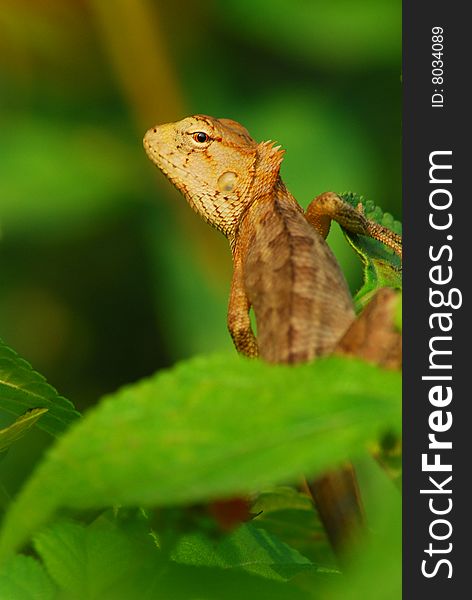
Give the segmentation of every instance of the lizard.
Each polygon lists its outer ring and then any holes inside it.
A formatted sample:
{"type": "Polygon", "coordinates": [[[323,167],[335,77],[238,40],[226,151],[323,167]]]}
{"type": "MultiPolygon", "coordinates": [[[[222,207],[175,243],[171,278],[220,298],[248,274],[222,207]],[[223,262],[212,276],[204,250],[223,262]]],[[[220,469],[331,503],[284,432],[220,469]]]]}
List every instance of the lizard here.
{"type": "MultiPolygon", "coordinates": [[[[227,324],[237,352],[250,357],[258,357],[270,363],[295,364],[333,353],[356,322],[353,301],[341,269],[325,240],[332,218],[351,231],[374,237],[401,252],[401,241],[389,230],[367,220],[361,212],[330,191],[312,201],[305,213],[283,182],[279,173],[285,150],[271,141],[257,143],[242,125],[233,120],[194,114],[177,122],[157,125],[146,132],[142,143],[149,158],[185,197],[192,208],[208,223],[223,233],[228,239],[232,251],[233,271],[228,308],[227,324]],[[251,327],[250,312],[251,306],[255,314],[257,337],[251,327]]],[[[364,524],[363,510],[353,470],[347,466],[308,485],[334,551],[342,550],[364,524]]],[[[354,327],[354,337],[359,334],[359,327],[354,327]]]]}

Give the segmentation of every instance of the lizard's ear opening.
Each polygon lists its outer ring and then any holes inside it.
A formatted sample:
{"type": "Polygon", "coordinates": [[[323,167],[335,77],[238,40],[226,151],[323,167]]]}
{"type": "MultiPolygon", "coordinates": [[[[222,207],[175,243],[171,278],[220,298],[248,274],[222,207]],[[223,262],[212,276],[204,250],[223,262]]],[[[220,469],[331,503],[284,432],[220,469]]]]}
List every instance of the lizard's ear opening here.
{"type": "Polygon", "coordinates": [[[281,163],[284,157],[285,152],[280,145],[275,146],[272,141],[260,142],[257,147],[258,169],[265,171],[268,173],[279,173],[281,163]]]}

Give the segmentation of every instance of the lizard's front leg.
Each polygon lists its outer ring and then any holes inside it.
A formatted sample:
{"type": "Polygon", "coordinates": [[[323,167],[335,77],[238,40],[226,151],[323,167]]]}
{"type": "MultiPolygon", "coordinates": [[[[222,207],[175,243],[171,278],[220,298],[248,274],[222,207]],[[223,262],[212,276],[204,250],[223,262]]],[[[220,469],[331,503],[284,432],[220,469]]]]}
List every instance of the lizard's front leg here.
{"type": "Polygon", "coordinates": [[[331,220],[335,220],[346,230],[353,233],[367,236],[376,239],[390,248],[401,257],[402,255],[402,248],[401,237],[387,228],[366,218],[363,213],[362,204],[356,209],[336,194],[332,192],[325,192],[314,199],[309,205],[304,215],[308,221],[325,239],[330,231],[331,220]]]}
{"type": "Polygon", "coordinates": [[[257,341],[252,329],[249,315],[249,311],[251,306],[245,290],[243,276],[243,269],[241,260],[235,255],[233,266],[233,275],[229,300],[227,325],[237,351],[240,353],[250,357],[256,357],[258,353],[257,341]]]}

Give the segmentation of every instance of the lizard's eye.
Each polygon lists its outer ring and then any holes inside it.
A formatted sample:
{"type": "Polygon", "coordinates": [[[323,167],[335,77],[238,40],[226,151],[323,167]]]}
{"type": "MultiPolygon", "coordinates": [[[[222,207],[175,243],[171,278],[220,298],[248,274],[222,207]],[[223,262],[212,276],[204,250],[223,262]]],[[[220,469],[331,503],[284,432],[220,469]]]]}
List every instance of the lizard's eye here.
{"type": "Polygon", "coordinates": [[[200,143],[204,143],[208,141],[209,140],[209,136],[204,132],[200,131],[199,132],[195,132],[193,135],[193,139],[197,142],[200,143]]]}

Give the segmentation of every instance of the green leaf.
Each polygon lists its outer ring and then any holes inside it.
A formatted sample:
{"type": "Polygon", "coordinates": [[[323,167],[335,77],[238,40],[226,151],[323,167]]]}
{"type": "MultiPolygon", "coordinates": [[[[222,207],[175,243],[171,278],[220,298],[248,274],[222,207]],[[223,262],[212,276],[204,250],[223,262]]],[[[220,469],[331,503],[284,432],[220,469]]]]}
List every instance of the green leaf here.
{"type": "Polygon", "coordinates": [[[21,415],[27,410],[34,408],[44,408],[48,410],[37,423],[38,427],[55,436],[60,434],[74,421],[80,416],[70,401],[59,395],[55,389],[46,382],[45,378],[34,370],[29,363],[22,359],[11,349],[0,340],[0,411],[4,411],[17,417],[21,415]]]}
{"type": "Polygon", "coordinates": [[[325,532],[317,513],[313,508],[313,502],[311,498],[293,488],[278,486],[260,493],[250,512],[256,515],[253,522],[255,526],[262,527],[279,538],[291,547],[295,548],[314,563],[323,566],[325,572],[339,572],[337,568],[337,561],[326,537],[325,532]]]}
{"type": "Polygon", "coordinates": [[[55,600],[57,597],[56,588],[41,564],[33,558],[28,556],[17,555],[5,563],[0,569],[0,598],[3,600],[55,600]]]}
{"type": "MultiPolygon", "coordinates": [[[[34,540],[35,549],[43,560],[51,576],[61,589],[67,593],[67,598],[78,600],[84,598],[93,599],[126,597],[118,594],[119,590],[128,589],[131,577],[135,581],[138,575],[149,575],[151,564],[154,571],[159,572],[159,554],[150,537],[137,538],[126,535],[117,528],[104,521],[99,521],[88,527],[73,522],[58,522],[36,536],[34,540]]],[[[147,584],[152,588],[152,579],[146,576],[147,584]]]]}
{"type": "Polygon", "coordinates": [[[269,579],[282,580],[289,579],[299,572],[311,569],[317,570],[311,561],[270,533],[251,524],[247,524],[240,527],[217,543],[201,533],[196,533],[182,536],[171,555],[172,560],[178,563],[199,566],[217,567],[225,569],[240,569],[269,579]]]}
{"type": "Polygon", "coordinates": [[[70,522],[57,522],[35,537],[34,544],[36,550],[43,560],[51,576],[68,600],[132,600],[136,598],[151,600],[155,598],[171,598],[177,600],[214,600],[239,598],[242,591],[247,591],[249,598],[256,597],[256,591],[281,600],[289,597],[297,599],[307,597],[293,588],[288,588],[276,582],[268,581],[238,572],[230,572],[217,568],[206,568],[175,564],[162,555],[149,534],[131,535],[105,519],[101,518],[88,527],[70,522]]]}
{"type": "Polygon", "coordinates": [[[119,504],[148,506],[188,503],[249,492],[280,481],[298,481],[300,474],[313,475],[360,452],[386,428],[400,428],[400,375],[353,359],[332,357],[297,366],[270,365],[233,356],[220,355],[193,359],[121,391],[106,399],[66,433],[46,456],[11,507],[4,522],[0,543],[0,553],[8,553],[22,543],[61,506],[87,508],[119,504]]]}
{"type": "Polygon", "coordinates": [[[38,420],[42,415],[49,410],[45,408],[39,408],[37,409],[31,409],[17,419],[9,426],[0,430],[0,453],[8,449],[10,445],[22,437],[38,420]]]}
{"type": "MultiPolygon", "coordinates": [[[[355,302],[358,308],[362,308],[370,299],[377,289],[384,287],[389,287],[402,290],[402,262],[399,256],[379,241],[362,235],[358,235],[343,229],[344,236],[359,256],[364,266],[364,286],[356,293],[355,302]]],[[[361,204],[366,218],[383,226],[400,235],[402,231],[401,223],[397,221],[388,213],[384,213],[382,209],[369,200],[365,200],[363,197],[351,192],[346,192],[339,195],[354,208],[361,204]]]]}

